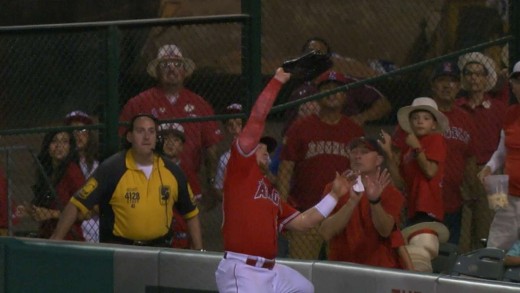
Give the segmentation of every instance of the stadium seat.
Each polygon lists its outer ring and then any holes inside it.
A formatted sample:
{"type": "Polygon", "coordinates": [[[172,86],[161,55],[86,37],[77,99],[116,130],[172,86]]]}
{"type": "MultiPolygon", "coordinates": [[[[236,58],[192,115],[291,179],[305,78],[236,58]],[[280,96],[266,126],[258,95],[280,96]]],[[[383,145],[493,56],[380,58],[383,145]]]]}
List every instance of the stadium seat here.
{"type": "Polygon", "coordinates": [[[466,276],[486,279],[495,280],[502,280],[504,269],[503,261],[505,254],[503,250],[495,248],[484,248],[464,254],[458,256],[450,275],[457,276],[466,276]]]}
{"type": "Polygon", "coordinates": [[[520,267],[516,266],[517,267],[507,267],[504,273],[503,280],[506,281],[519,283],[520,281],[520,267]]]}
{"type": "Polygon", "coordinates": [[[458,255],[457,250],[457,245],[450,243],[440,243],[438,256],[432,260],[432,265],[433,273],[446,274],[450,273],[456,261],[458,255]]]}

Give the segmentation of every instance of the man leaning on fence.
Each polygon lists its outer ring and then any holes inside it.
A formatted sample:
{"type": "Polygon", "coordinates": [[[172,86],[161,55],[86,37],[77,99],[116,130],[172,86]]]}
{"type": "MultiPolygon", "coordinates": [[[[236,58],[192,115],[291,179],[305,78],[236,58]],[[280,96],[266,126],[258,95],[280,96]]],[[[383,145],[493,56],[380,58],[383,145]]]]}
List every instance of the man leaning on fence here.
{"type": "Polygon", "coordinates": [[[157,120],[149,114],[141,114],[133,117],[126,135],[128,145],[127,149],[116,154],[104,161],[81,189],[77,192],[67,205],[61,216],[56,229],[50,239],[62,239],[78,217],[79,213],[84,214],[99,204],[100,228],[100,242],[147,246],[171,247],[171,228],[174,205],[187,221],[188,229],[192,238],[192,249],[202,249],[202,241],[197,207],[194,203],[193,195],[184,175],[178,166],[172,162],[163,158],[154,152],[157,139],[157,120]]]}

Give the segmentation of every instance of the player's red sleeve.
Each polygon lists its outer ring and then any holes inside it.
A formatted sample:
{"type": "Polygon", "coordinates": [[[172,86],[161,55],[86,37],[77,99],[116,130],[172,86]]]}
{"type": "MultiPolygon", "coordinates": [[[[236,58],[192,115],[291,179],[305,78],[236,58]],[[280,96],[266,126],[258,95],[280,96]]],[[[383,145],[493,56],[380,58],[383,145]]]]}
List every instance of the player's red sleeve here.
{"type": "Polygon", "coordinates": [[[273,77],[264,89],[253,106],[251,114],[244,128],[238,138],[238,145],[243,153],[248,154],[257,146],[265,127],[265,120],[282,86],[281,82],[274,78],[273,77]]]}

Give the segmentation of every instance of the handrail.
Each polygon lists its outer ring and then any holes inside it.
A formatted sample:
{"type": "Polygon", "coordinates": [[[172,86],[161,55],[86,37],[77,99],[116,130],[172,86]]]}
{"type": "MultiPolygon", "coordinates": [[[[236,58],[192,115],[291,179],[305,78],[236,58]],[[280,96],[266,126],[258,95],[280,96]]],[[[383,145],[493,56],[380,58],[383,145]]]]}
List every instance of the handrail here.
{"type": "Polygon", "coordinates": [[[228,23],[241,22],[245,22],[249,19],[249,15],[245,14],[229,14],[225,15],[203,16],[186,17],[164,18],[143,19],[133,20],[104,21],[96,22],[85,22],[61,24],[26,25],[14,26],[0,26],[0,33],[18,33],[26,31],[45,30],[57,30],[61,29],[68,30],[82,30],[88,28],[104,28],[109,26],[130,27],[156,26],[161,25],[180,25],[203,24],[228,23]]]}

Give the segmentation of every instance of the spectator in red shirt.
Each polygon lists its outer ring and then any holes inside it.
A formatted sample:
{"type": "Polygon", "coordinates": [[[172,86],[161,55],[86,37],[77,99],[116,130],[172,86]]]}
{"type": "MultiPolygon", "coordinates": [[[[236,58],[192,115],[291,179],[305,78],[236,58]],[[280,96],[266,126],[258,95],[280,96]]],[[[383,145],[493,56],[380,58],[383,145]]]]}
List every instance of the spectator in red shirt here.
{"type": "MultiPolygon", "coordinates": [[[[161,47],[158,51],[157,57],[148,64],[147,70],[148,74],[157,80],[158,84],[130,99],[123,108],[120,117],[120,121],[129,121],[134,116],[140,113],[150,113],[159,120],[171,120],[179,118],[213,116],[214,112],[211,105],[198,95],[184,87],[184,80],[192,74],[195,68],[195,64],[191,59],[184,57],[180,49],[175,44],[169,44],[161,47]]],[[[198,175],[204,157],[206,161],[206,180],[214,182],[217,158],[217,145],[223,137],[217,121],[205,121],[203,122],[196,122],[182,123],[185,133],[186,140],[184,150],[181,155],[181,159],[186,169],[198,175]]],[[[199,181],[196,177],[194,181],[190,183],[194,189],[202,189],[199,181]]],[[[120,129],[120,134],[124,134],[124,129],[120,129]]]]}
{"type": "MultiPolygon", "coordinates": [[[[336,261],[345,261],[368,265],[391,268],[403,268],[398,253],[398,248],[404,244],[399,227],[400,214],[405,200],[401,193],[396,188],[390,184],[390,175],[384,167],[384,153],[376,140],[361,137],[350,142],[348,151],[352,170],[359,171],[360,177],[348,194],[341,198],[330,216],[323,221],[318,231],[329,244],[328,259],[336,261]],[[401,238],[401,243],[395,242],[401,238]]],[[[331,190],[331,183],[325,189],[325,195],[331,190]]]]}
{"type": "MultiPolygon", "coordinates": [[[[455,100],[460,89],[460,72],[455,62],[445,61],[438,65],[432,75],[431,82],[432,97],[438,105],[439,109],[449,120],[449,126],[443,134],[447,144],[447,151],[445,175],[443,179],[442,191],[444,206],[444,223],[450,231],[450,238],[448,242],[458,245],[461,233],[462,203],[471,204],[470,195],[479,193],[481,185],[474,180],[477,169],[475,155],[476,133],[476,127],[471,115],[455,104],[455,100]],[[464,182],[467,190],[463,193],[461,189],[464,182]]],[[[405,140],[407,134],[401,128],[397,128],[392,141],[401,148],[406,145],[405,140]]]]}
{"type": "MultiPolygon", "coordinates": [[[[347,97],[346,92],[339,92],[319,100],[320,112],[296,120],[289,128],[285,135],[281,155],[281,160],[278,176],[279,187],[282,198],[288,198],[288,202],[300,211],[305,211],[319,202],[323,186],[327,184],[336,172],[341,172],[350,167],[347,152],[347,146],[353,138],[363,136],[363,129],[348,117],[342,113],[347,97]]],[[[305,232],[291,232],[287,234],[289,240],[289,253],[292,258],[307,259],[317,259],[323,241],[316,228],[305,232]]],[[[333,89],[348,83],[348,79],[341,73],[330,71],[319,76],[316,81],[318,89],[323,92],[333,89]]]]}
{"type": "Polygon", "coordinates": [[[518,240],[518,232],[520,224],[520,153],[520,63],[517,61],[510,76],[510,82],[513,94],[516,99],[516,103],[510,105],[505,114],[505,120],[499,145],[489,161],[479,174],[480,180],[504,167],[504,173],[509,175],[508,188],[508,205],[504,208],[499,209],[496,213],[490,228],[487,245],[489,247],[495,247],[506,250],[509,250],[514,243],[518,240]]]}
{"type": "Polygon", "coordinates": [[[444,210],[441,189],[446,160],[447,148],[445,140],[442,134],[449,126],[448,118],[438,110],[437,104],[433,99],[426,97],[415,98],[411,106],[402,107],[398,112],[398,121],[401,128],[408,133],[405,140],[406,144],[402,150],[398,160],[392,151],[390,136],[382,130],[383,139],[382,144],[388,158],[389,168],[395,184],[404,190],[407,198],[407,228],[403,230],[407,247],[416,270],[432,272],[431,261],[438,253],[439,242],[447,241],[448,230],[442,223],[444,216],[444,210]]]}
{"type": "MultiPolygon", "coordinates": [[[[486,56],[478,52],[473,52],[461,56],[458,61],[458,66],[462,73],[461,78],[462,87],[465,91],[465,95],[457,100],[457,104],[470,114],[478,128],[476,128],[475,153],[477,164],[480,169],[486,164],[497,147],[500,139],[500,132],[503,126],[507,105],[498,99],[494,99],[490,94],[490,90],[495,86],[497,79],[496,67],[493,60],[486,56]]],[[[474,195],[475,200],[470,209],[466,209],[463,218],[470,218],[469,221],[463,220],[462,234],[472,236],[468,241],[459,243],[463,251],[478,249],[483,247],[481,240],[487,238],[491,222],[495,213],[489,208],[485,192],[482,190],[474,195]]]]}
{"type": "MultiPolygon", "coordinates": [[[[158,148],[162,148],[162,152],[165,157],[175,163],[183,170],[183,165],[180,156],[184,149],[185,137],[183,126],[178,123],[164,123],[159,125],[159,133],[162,145],[158,148]]],[[[173,206],[172,233],[173,231],[172,243],[172,247],[176,248],[187,249],[191,248],[191,242],[187,223],[177,209],[173,206]]],[[[200,200],[201,190],[192,190],[195,199],[200,200]]],[[[194,180],[195,174],[185,172],[189,183],[194,180]]]]}
{"type": "MultiPolygon", "coordinates": [[[[386,117],[391,110],[391,105],[387,98],[377,89],[368,85],[364,85],[347,91],[347,98],[343,108],[343,113],[348,116],[356,123],[361,126],[368,122],[378,120],[386,117]]],[[[308,40],[303,47],[303,52],[317,51],[323,54],[329,54],[333,63],[332,71],[341,72],[347,80],[346,84],[357,82],[361,79],[378,75],[373,69],[352,58],[344,58],[333,52],[326,41],[317,37],[308,40]]],[[[318,92],[316,84],[311,81],[306,81],[292,92],[290,101],[297,100],[314,94],[318,92]]],[[[288,111],[289,120],[295,119],[298,116],[296,111],[288,111]]],[[[304,109],[314,109],[312,102],[308,102],[306,107],[301,108],[304,109]]]]}
{"type": "MultiPolygon", "coordinates": [[[[40,152],[38,156],[37,180],[33,188],[34,196],[31,206],[26,208],[26,212],[36,221],[40,223],[38,235],[41,238],[49,238],[53,232],[60,217],[62,211],[75,192],[79,190],[84,183],[85,179],[81,170],[77,163],[77,154],[75,142],[73,135],[68,132],[50,132],[45,135],[42,144],[40,152]]],[[[75,222],[65,239],[83,241],[85,241],[81,227],[81,222],[75,222]]]]}

